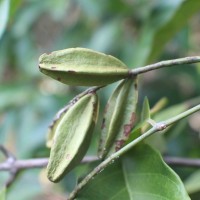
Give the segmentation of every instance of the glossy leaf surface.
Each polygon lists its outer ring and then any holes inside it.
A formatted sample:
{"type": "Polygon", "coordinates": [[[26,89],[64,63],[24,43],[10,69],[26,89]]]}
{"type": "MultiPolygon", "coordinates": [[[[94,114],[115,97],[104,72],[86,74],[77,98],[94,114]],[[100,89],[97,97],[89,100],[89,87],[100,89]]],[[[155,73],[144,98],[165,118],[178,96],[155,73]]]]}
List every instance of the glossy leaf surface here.
{"type": "Polygon", "coordinates": [[[180,179],[176,173],[169,167],[165,164],[160,155],[160,154],[149,146],[144,144],[138,146],[130,151],[119,160],[105,169],[92,180],[88,183],[86,187],[78,194],[77,199],[79,200],[88,199],[103,200],[108,199],[119,200],[123,199],[130,200],[136,199],[137,200],[162,200],[188,200],[190,199],[180,179]]]}

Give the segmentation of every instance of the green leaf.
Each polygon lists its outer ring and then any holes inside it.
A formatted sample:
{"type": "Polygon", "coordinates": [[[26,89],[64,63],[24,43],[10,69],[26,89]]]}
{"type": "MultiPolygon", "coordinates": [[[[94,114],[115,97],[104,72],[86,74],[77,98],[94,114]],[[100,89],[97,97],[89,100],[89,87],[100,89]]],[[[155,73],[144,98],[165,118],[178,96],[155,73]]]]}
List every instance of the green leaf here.
{"type": "Polygon", "coordinates": [[[0,40],[6,28],[6,25],[8,21],[9,13],[10,0],[1,0],[0,3],[0,21],[1,19],[0,28],[0,40]]]}
{"type": "Polygon", "coordinates": [[[133,149],[125,155],[122,158],[106,168],[92,180],[81,190],[77,196],[78,200],[103,200],[107,199],[118,200],[124,199],[129,200],[137,199],[135,200],[162,200],[188,200],[190,199],[178,175],[169,167],[165,164],[161,157],[159,153],[146,144],[142,144],[133,149]]]}
{"type": "Polygon", "coordinates": [[[82,86],[95,86],[106,85],[120,80],[128,77],[128,69],[126,65],[116,58],[105,54],[93,51],[89,49],[79,48],[64,49],[66,50],[55,51],[49,54],[44,54],[40,56],[39,61],[39,65],[41,72],[61,82],[69,85],[82,86]]]}
{"type": "Polygon", "coordinates": [[[150,109],[149,102],[147,97],[145,97],[143,103],[141,115],[141,119],[142,121],[146,121],[151,118],[150,113],[150,109]]]}
{"type": "MultiPolygon", "coordinates": [[[[153,117],[152,117],[155,122],[159,122],[170,118],[175,116],[186,110],[188,107],[189,106],[185,103],[180,103],[182,104],[177,104],[169,107],[159,112],[154,114],[153,117]]],[[[159,151],[164,153],[165,152],[167,148],[167,144],[165,138],[164,133],[169,132],[173,126],[169,126],[168,128],[162,131],[162,133],[159,132],[154,134],[146,140],[148,144],[149,144],[155,148],[160,150],[159,151]]]]}
{"type": "Polygon", "coordinates": [[[0,192],[0,200],[6,200],[6,188],[5,187],[1,189],[0,192]]]}
{"type": "Polygon", "coordinates": [[[182,112],[184,112],[188,107],[189,106],[185,103],[180,103],[182,104],[177,104],[169,107],[165,109],[154,115],[153,119],[156,121],[160,121],[165,120],[181,113],[182,112]]]}
{"type": "Polygon", "coordinates": [[[151,116],[157,114],[160,110],[164,108],[168,102],[168,99],[165,97],[162,98],[157,102],[156,103],[151,109],[150,112],[151,116]]]}
{"type": "Polygon", "coordinates": [[[191,194],[197,192],[199,192],[200,190],[200,170],[197,170],[197,171],[190,175],[184,182],[185,187],[188,193],[191,194]]]}

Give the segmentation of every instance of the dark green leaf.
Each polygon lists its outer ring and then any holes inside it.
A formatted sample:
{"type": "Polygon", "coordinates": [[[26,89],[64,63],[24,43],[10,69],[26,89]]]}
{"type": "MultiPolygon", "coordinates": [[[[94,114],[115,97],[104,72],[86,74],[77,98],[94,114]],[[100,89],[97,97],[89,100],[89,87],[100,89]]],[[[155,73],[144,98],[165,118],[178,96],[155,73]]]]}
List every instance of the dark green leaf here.
{"type": "Polygon", "coordinates": [[[158,152],[157,152],[147,145],[143,144],[135,148],[128,153],[119,160],[112,164],[86,185],[86,186],[78,195],[77,199],[80,200],[103,200],[108,199],[119,200],[123,199],[130,200],[134,199],[139,200],[159,200],[163,199],[168,200],[188,200],[190,199],[180,179],[176,173],[170,168],[165,164],[158,152]]]}
{"type": "Polygon", "coordinates": [[[146,121],[151,118],[150,113],[150,109],[149,102],[147,97],[146,96],[143,102],[143,105],[141,115],[141,119],[142,121],[146,121]]]}

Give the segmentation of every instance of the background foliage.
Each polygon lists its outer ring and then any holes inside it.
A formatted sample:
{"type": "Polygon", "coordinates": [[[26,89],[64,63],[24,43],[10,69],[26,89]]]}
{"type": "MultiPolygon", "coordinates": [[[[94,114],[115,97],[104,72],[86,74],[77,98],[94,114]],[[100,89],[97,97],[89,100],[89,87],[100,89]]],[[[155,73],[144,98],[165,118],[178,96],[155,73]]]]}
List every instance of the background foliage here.
{"type": "MultiPolygon", "coordinates": [[[[151,0],[119,0],[111,1],[103,0],[99,1],[89,0],[42,0],[0,0],[0,131],[0,141],[20,159],[25,159],[37,157],[49,157],[49,151],[45,146],[45,136],[47,128],[57,110],[66,104],[72,97],[81,92],[84,88],[80,87],[69,87],[55,81],[41,74],[38,69],[38,58],[42,53],[72,47],[86,47],[112,55],[120,59],[132,68],[152,63],[159,60],[170,59],[192,55],[198,55],[200,50],[199,24],[200,16],[200,2],[195,0],[151,0]]],[[[200,65],[195,67],[189,66],[182,66],[154,71],[141,76],[140,80],[139,103],[138,113],[140,111],[144,96],[148,96],[151,108],[160,98],[164,97],[168,98],[167,110],[173,105],[180,105],[173,108],[173,112],[179,112],[180,106],[184,106],[183,102],[198,97],[200,89],[200,65]]],[[[16,180],[8,191],[8,200],[63,199],[68,192],[72,189],[75,183],[75,177],[88,167],[82,166],[68,176],[59,184],[52,184],[46,178],[45,171],[33,169],[21,172],[16,180]]],[[[200,128],[199,123],[200,115],[198,112],[187,120],[183,120],[171,129],[165,136],[156,140],[156,147],[164,154],[169,155],[191,157],[200,157],[199,133],[200,128]]],[[[186,187],[193,200],[200,198],[200,184],[196,176],[200,177],[199,170],[176,167],[174,169],[186,183],[186,187]]],[[[100,92],[102,110],[115,84],[113,84],[100,92]]],[[[97,140],[99,135],[99,129],[97,128],[91,147],[88,152],[89,155],[96,155],[97,140]]],[[[7,177],[6,173],[0,172],[0,184],[2,185],[7,177]]],[[[170,113],[166,113],[163,118],[168,118],[170,113]]]]}

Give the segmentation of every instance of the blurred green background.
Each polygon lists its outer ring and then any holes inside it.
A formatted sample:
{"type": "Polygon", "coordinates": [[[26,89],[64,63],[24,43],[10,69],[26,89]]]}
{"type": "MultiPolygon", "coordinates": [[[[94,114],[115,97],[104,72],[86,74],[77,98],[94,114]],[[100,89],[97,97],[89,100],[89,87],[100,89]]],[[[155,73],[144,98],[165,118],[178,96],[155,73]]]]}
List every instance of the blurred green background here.
{"type": "MultiPolygon", "coordinates": [[[[131,68],[142,66],[158,61],[200,54],[200,1],[196,0],[112,0],[55,0],[0,0],[0,143],[4,145],[19,159],[24,159],[49,156],[49,151],[45,145],[45,140],[47,128],[57,111],[76,95],[86,88],[80,87],[70,87],[55,81],[40,73],[38,69],[38,57],[43,53],[74,47],[84,47],[110,54],[120,59],[131,68]]],[[[151,108],[161,97],[166,97],[168,101],[165,111],[175,104],[179,106],[173,107],[174,115],[185,102],[195,98],[194,105],[200,102],[200,64],[180,66],[153,71],[140,76],[139,85],[139,96],[138,119],[142,103],[145,96],[149,98],[151,108]]],[[[20,173],[16,180],[8,191],[8,200],[35,200],[39,199],[50,200],[62,200],[75,184],[75,177],[79,170],[69,175],[59,184],[52,184],[45,178],[45,169],[30,169],[20,173]]],[[[200,130],[200,113],[197,113],[173,127],[162,139],[154,140],[158,149],[164,154],[169,155],[191,157],[200,157],[200,142],[199,138],[200,130]]],[[[191,175],[200,177],[200,173],[196,170],[175,167],[175,171],[181,176],[182,180],[190,180],[189,191],[192,199],[200,199],[200,182],[192,179],[191,175]]],[[[116,84],[113,84],[99,92],[101,101],[101,113],[106,102],[116,84]]],[[[99,133],[98,127],[95,132],[92,145],[87,154],[95,156],[99,133]]],[[[0,172],[0,184],[3,185],[7,176],[4,172],[0,172]]],[[[164,117],[168,117],[167,113],[164,117]]]]}

